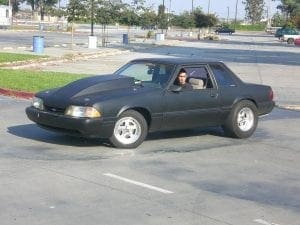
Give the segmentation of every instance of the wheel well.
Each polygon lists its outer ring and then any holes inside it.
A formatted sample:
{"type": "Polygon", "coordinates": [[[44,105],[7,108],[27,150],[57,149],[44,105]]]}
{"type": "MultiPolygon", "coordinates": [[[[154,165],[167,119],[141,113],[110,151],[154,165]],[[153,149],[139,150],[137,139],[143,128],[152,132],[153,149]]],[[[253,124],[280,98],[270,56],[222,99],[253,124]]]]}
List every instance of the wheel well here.
{"type": "Polygon", "coordinates": [[[150,127],[152,119],[151,116],[150,112],[146,109],[144,108],[137,107],[133,108],[126,109],[128,110],[134,110],[138,112],[142,115],[143,115],[143,116],[147,122],[148,126],[149,127],[150,127]]]}
{"type": "Polygon", "coordinates": [[[254,100],[250,98],[243,98],[245,99],[240,99],[235,102],[235,104],[245,100],[248,101],[252,102],[256,107],[257,109],[258,107],[258,106],[255,100],[254,100]]]}

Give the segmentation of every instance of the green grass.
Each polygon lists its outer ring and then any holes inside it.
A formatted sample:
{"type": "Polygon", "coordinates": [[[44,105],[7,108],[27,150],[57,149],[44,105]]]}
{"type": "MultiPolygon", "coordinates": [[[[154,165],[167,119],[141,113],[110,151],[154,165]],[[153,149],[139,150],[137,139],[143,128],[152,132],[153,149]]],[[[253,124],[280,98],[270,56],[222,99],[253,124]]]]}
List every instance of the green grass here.
{"type": "MultiPolygon", "coordinates": [[[[247,31],[264,31],[264,30],[266,26],[265,24],[259,24],[249,25],[245,25],[237,24],[235,27],[236,30],[247,31]]],[[[234,24],[230,24],[232,25],[229,27],[234,28],[234,24]]]]}
{"type": "Polygon", "coordinates": [[[71,82],[88,76],[84,74],[75,74],[55,72],[35,71],[24,70],[20,70],[0,69],[0,88],[16,90],[22,91],[33,92],[37,92],[42,90],[54,88],[63,86],[71,82]]]}
{"type": "Polygon", "coordinates": [[[26,54],[7,53],[0,52],[0,63],[12,62],[19,61],[33,60],[37,59],[46,58],[46,56],[42,56],[26,54]]]}

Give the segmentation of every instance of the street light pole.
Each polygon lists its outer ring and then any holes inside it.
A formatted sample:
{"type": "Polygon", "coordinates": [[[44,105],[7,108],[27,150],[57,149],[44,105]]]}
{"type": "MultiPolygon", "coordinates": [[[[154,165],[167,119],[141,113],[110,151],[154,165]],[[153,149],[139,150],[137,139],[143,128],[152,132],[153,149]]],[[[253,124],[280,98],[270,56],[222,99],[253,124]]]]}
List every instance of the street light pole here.
{"type": "Polygon", "coordinates": [[[234,31],[236,29],[237,15],[237,14],[238,0],[236,0],[235,14],[234,27],[234,31]]]}
{"type": "Polygon", "coordinates": [[[94,36],[94,0],[91,0],[91,36],[94,36]]]}
{"type": "Polygon", "coordinates": [[[229,6],[227,6],[227,25],[229,22],[229,6]]]}
{"type": "Polygon", "coordinates": [[[194,0],[192,0],[192,13],[194,10],[194,0]]]}
{"type": "Polygon", "coordinates": [[[206,14],[209,14],[210,10],[210,0],[208,2],[208,13],[206,14]]]}

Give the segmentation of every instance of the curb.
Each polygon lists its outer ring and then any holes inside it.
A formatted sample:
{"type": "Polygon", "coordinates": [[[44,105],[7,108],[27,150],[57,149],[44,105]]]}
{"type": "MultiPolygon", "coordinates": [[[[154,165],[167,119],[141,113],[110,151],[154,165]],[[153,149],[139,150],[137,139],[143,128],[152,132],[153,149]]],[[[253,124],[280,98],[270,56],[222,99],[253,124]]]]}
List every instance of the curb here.
{"type": "Polygon", "coordinates": [[[277,105],[276,103],[276,107],[277,107],[281,109],[291,110],[296,111],[300,111],[300,105],[277,105]]]}
{"type": "Polygon", "coordinates": [[[7,89],[0,88],[0,95],[8,96],[13,97],[24,99],[32,99],[35,93],[30,92],[20,91],[15,90],[7,89]]]}
{"type": "Polygon", "coordinates": [[[23,69],[32,67],[43,66],[51,65],[59,63],[71,62],[75,62],[81,60],[95,59],[96,58],[108,56],[118,55],[130,52],[129,50],[125,50],[116,49],[112,50],[107,50],[99,52],[89,52],[85,53],[81,52],[70,55],[72,56],[66,57],[67,56],[55,57],[43,58],[39,60],[35,61],[31,61],[29,60],[25,61],[21,61],[9,63],[6,63],[0,64],[3,68],[16,69],[23,69]]]}

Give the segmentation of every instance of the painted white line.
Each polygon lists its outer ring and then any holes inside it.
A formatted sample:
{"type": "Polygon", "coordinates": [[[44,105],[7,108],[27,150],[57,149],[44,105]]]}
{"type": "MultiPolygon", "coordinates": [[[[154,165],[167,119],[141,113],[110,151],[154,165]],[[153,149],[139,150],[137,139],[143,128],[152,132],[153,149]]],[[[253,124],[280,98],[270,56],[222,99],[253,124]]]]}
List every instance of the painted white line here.
{"type": "Polygon", "coordinates": [[[265,225],[279,225],[279,224],[267,222],[267,221],[260,219],[255,219],[254,222],[265,225]]]}
{"type": "Polygon", "coordinates": [[[106,176],[120,180],[128,183],[134,184],[138,186],[139,186],[153,190],[166,194],[170,194],[174,193],[174,192],[157,187],[140,182],[132,180],[116,175],[109,173],[105,173],[102,175],[106,176]]]}

